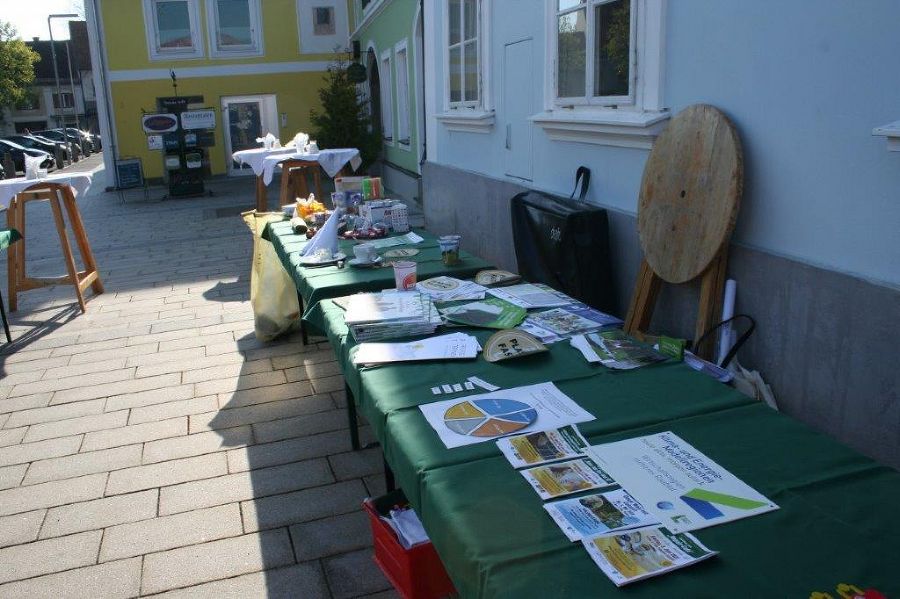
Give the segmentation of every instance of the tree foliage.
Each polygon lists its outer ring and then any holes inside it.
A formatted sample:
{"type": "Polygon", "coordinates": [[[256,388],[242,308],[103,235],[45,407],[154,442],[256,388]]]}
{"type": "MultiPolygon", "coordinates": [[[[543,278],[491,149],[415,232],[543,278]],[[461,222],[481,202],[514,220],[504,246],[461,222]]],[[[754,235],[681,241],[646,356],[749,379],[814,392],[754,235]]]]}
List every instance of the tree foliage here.
{"type": "Polygon", "coordinates": [[[344,54],[339,53],[332,64],[328,69],[324,85],[318,92],[321,104],[321,111],[315,109],[310,112],[310,117],[313,127],[310,138],[316,140],[321,149],[354,147],[360,150],[364,167],[377,160],[381,147],[381,134],[372,127],[367,107],[368,101],[355,84],[349,80],[347,73],[348,62],[344,54]]]}
{"type": "Polygon", "coordinates": [[[17,31],[12,24],[0,21],[0,106],[7,106],[14,105],[26,99],[28,94],[28,87],[33,81],[35,76],[34,63],[40,60],[40,56],[26,45],[22,40],[17,38],[17,31]]]}

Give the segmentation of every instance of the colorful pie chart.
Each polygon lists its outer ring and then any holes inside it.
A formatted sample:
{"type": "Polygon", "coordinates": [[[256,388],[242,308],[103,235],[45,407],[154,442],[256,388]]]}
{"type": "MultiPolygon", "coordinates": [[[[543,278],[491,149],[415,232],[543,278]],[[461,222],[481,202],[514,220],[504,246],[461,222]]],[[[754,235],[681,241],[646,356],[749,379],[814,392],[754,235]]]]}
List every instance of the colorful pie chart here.
{"type": "Polygon", "coordinates": [[[516,432],[532,424],[537,418],[537,411],[528,404],[517,400],[496,398],[498,399],[478,399],[463,401],[452,406],[444,413],[444,423],[452,431],[462,435],[482,437],[492,437],[504,435],[516,432]]]}

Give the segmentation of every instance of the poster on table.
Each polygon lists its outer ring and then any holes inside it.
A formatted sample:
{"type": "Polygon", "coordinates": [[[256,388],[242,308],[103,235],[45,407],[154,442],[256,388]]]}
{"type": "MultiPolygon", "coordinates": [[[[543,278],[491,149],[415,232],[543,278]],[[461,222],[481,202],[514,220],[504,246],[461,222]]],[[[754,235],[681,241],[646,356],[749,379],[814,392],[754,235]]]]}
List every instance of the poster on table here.
{"type": "Polygon", "coordinates": [[[544,430],[594,420],[594,416],[582,408],[551,383],[537,384],[420,405],[420,410],[448,449],[493,440],[506,435],[544,430]]]}
{"type": "Polygon", "coordinates": [[[586,452],[652,513],[663,526],[676,533],[695,530],[776,510],[778,506],[726,470],[671,431],[589,447],[586,452]]]}

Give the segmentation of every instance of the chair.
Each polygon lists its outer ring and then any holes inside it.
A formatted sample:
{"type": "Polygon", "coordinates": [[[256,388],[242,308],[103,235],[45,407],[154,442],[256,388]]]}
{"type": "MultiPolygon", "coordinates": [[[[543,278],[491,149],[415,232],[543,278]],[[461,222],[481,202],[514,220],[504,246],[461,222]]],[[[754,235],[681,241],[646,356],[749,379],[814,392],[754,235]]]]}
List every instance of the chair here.
{"type": "MultiPolygon", "coordinates": [[[[12,244],[22,239],[22,237],[18,230],[11,228],[7,228],[5,229],[0,229],[0,250],[5,250],[12,244]]],[[[4,303],[3,302],[2,293],[0,293],[0,317],[2,317],[2,322],[7,341],[8,343],[12,341],[7,319],[4,303]]]]}

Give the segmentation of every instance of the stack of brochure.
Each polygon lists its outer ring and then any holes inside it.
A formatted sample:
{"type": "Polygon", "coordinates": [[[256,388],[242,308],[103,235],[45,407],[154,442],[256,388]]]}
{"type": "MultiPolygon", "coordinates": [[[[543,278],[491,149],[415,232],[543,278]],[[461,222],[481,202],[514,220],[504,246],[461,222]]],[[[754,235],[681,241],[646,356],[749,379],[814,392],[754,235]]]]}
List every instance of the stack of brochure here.
{"type": "Polygon", "coordinates": [[[594,309],[582,303],[573,303],[568,305],[541,312],[531,313],[519,327],[535,336],[544,343],[552,343],[576,335],[621,327],[624,321],[594,309]]]}
{"type": "Polygon", "coordinates": [[[575,303],[574,299],[544,284],[537,284],[525,283],[499,288],[493,288],[489,290],[490,294],[522,308],[531,309],[562,306],[575,303]]]}
{"type": "Polygon", "coordinates": [[[444,302],[462,300],[477,300],[484,299],[487,288],[472,281],[466,281],[447,276],[439,276],[417,283],[417,290],[429,296],[434,302],[444,302]]]}
{"type": "Polygon", "coordinates": [[[347,302],[345,321],[358,342],[431,334],[441,322],[440,316],[429,298],[417,292],[402,292],[386,291],[379,293],[368,293],[351,296],[347,302]]]}
{"type": "Polygon", "coordinates": [[[481,348],[476,338],[470,335],[459,333],[453,333],[405,343],[359,343],[352,358],[353,364],[378,364],[411,361],[462,359],[471,359],[476,357],[481,348]]]}

